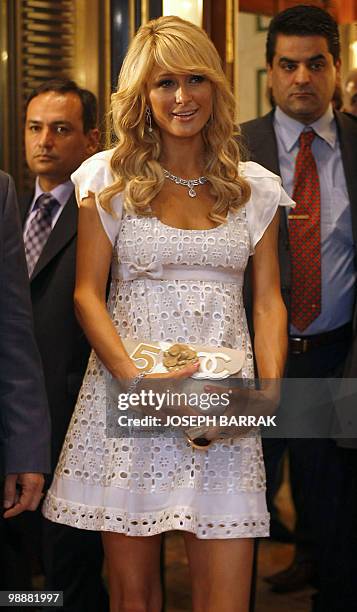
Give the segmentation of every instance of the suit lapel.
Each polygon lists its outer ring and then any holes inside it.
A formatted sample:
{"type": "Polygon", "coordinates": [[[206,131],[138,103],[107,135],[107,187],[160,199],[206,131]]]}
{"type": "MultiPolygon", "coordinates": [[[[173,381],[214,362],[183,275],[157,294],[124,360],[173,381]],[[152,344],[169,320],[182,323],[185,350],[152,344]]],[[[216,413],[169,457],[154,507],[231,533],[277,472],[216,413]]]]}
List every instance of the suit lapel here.
{"type": "Polygon", "coordinates": [[[347,188],[351,207],[352,225],[353,236],[355,244],[357,244],[357,153],[356,149],[357,137],[357,125],[351,124],[353,120],[350,119],[342,113],[335,112],[341,150],[341,154],[345,175],[347,188]]]}
{"type": "Polygon", "coordinates": [[[78,210],[74,194],[73,193],[67,202],[56,223],[42,252],[32,274],[30,281],[32,282],[38,275],[48,264],[73,238],[76,234],[77,230],[78,214],[78,210]]]}
{"type": "Polygon", "coordinates": [[[273,125],[273,120],[274,114],[272,110],[271,112],[260,119],[258,128],[254,134],[254,138],[253,149],[256,153],[257,161],[272,172],[280,176],[280,170],[279,166],[277,142],[273,125]]]}
{"type": "Polygon", "coordinates": [[[34,193],[33,192],[30,196],[28,195],[22,196],[24,197],[19,198],[19,206],[21,221],[22,227],[24,227],[26,218],[28,214],[32,201],[34,197],[34,193]]]}
{"type": "MultiPolygon", "coordinates": [[[[357,238],[357,155],[356,149],[357,137],[357,124],[342,113],[336,112],[335,114],[339,137],[341,151],[341,155],[345,174],[347,189],[349,197],[351,209],[352,229],[355,247],[356,252],[357,238]]],[[[357,299],[355,295],[355,302],[353,319],[354,333],[356,333],[357,325],[357,299]]],[[[354,371],[353,359],[348,361],[349,365],[346,369],[344,375],[351,376],[351,371],[354,371]]],[[[355,264],[357,268],[357,259],[355,256],[355,264]]]]}

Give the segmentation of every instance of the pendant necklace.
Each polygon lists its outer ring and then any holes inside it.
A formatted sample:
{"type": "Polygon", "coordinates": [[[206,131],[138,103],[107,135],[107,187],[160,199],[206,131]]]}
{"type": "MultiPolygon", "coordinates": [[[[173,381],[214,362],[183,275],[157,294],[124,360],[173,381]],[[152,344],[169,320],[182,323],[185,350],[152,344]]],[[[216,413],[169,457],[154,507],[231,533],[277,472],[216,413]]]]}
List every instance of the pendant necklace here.
{"type": "Polygon", "coordinates": [[[179,185],[184,186],[188,188],[188,195],[192,198],[196,197],[197,193],[194,187],[207,183],[208,179],[204,176],[198,178],[192,179],[184,179],[173,174],[166,170],[167,169],[162,168],[163,172],[165,178],[179,185]]]}

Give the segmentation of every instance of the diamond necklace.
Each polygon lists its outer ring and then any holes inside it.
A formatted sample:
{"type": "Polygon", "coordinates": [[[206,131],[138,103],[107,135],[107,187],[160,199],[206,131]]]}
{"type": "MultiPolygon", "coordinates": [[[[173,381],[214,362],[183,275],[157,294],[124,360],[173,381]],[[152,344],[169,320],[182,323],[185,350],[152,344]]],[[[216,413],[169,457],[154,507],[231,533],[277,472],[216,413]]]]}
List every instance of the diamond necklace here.
{"type": "Polygon", "coordinates": [[[198,178],[192,179],[184,179],[180,177],[176,176],[168,171],[162,167],[163,173],[165,178],[170,180],[178,185],[182,185],[183,186],[188,187],[188,195],[192,198],[196,197],[197,195],[196,191],[195,191],[194,187],[207,183],[208,179],[204,176],[198,178]]]}

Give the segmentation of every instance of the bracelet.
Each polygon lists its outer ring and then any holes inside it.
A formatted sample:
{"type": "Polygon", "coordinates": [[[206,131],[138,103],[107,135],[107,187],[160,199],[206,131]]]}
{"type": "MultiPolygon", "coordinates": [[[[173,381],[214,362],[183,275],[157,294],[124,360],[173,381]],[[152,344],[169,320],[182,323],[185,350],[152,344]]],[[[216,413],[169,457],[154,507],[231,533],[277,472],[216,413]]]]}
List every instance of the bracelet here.
{"type": "Polygon", "coordinates": [[[202,437],[190,438],[190,437],[186,435],[187,440],[192,448],[196,449],[197,450],[205,450],[212,444],[212,440],[209,440],[203,436],[202,437]]]}
{"type": "Polygon", "coordinates": [[[212,441],[207,439],[204,435],[208,432],[207,428],[196,426],[198,427],[193,427],[189,429],[184,432],[188,441],[192,448],[199,450],[206,450],[212,443],[212,441]]]}
{"type": "Polygon", "coordinates": [[[143,372],[141,372],[133,378],[128,388],[127,389],[127,394],[130,395],[135,391],[141,381],[145,376],[146,374],[143,372]]]}

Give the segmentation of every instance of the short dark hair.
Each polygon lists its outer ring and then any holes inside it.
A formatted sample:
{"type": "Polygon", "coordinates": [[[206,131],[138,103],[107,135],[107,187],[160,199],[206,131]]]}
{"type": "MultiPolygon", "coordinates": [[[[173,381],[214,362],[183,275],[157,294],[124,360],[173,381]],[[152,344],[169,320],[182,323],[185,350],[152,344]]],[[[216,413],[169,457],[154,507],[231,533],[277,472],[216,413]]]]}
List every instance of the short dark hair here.
{"type": "Polygon", "coordinates": [[[75,81],[65,78],[57,78],[46,81],[32,91],[26,100],[25,113],[31,100],[41,94],[52,91],[64,94],[69,93],[75,93],[79,98],[82,105],[82,110],[83,132],[86,133],[97,126],[97,100],[94,94],[89,90],[80,88],[75,81]]]}
{"type": "Polygon", "coordinates": [[[336,22],[329,13],[319,7],[308,5],[297,5],[281,12],[274,16],[269,25],[266,44],[266,60],[268,65],[272,65],[275,52],[277,35],[281,34],[291,36],[323,36],[327,41],[329,51],[333,57],[335,65],[340,56],[340,43],[338,27],[336,22]]]}

